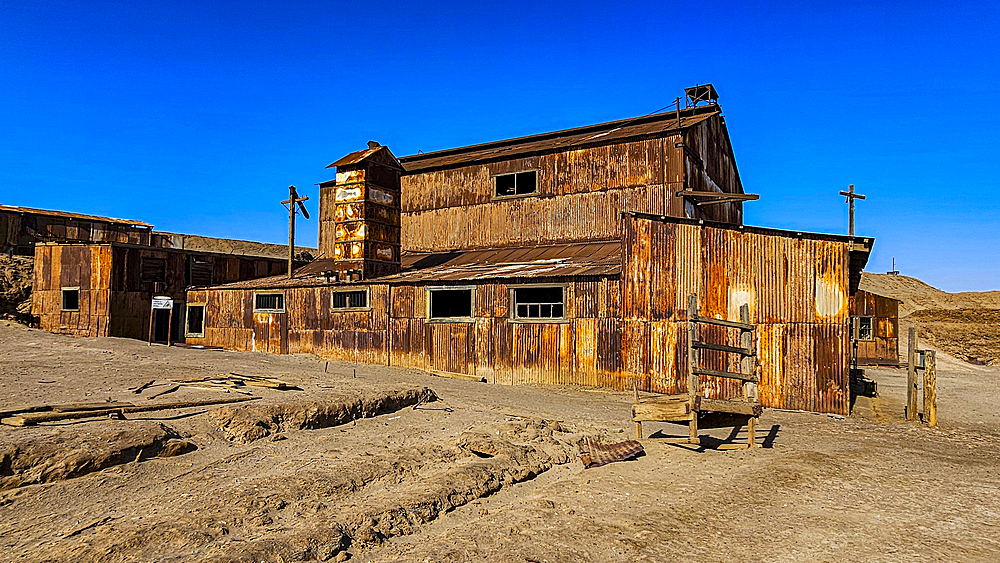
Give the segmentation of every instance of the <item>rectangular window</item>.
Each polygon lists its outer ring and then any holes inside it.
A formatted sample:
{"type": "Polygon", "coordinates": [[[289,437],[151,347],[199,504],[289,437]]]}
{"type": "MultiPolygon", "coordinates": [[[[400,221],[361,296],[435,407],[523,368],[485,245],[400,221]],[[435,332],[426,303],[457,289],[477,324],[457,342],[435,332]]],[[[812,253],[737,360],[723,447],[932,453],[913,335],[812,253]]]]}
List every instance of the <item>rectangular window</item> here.
{"type": "Polygon", "coordinates": [[[186,310],[186,323],[185,336],[190,337],[204,337],[205,305],[187,305],[186,310]]]}
{"type": "Polygon", "coordinates": [[[187,286],[210,286],[213,282],[213,271],[214,269],[212,260],[208,258],[200,258],[192,256],[188,256],[187,261],[187,286]]]}
{"type": "Polygon", "coordinates": [[[357,310],[368,309],[368,292],[365,288],[360,290],[332,291],[331,296],[331,310],[357,310]]]}
{"type": "Polygon", "coordinates": [[[504,174],[495,176],[495,195],[498,197],[503,197],[530,194],[537,191],[537,173],[535,170],[527,171],[510,174],[504,174]]]}
{"type": "Polygon", "coordinates": [[[549,287],[516,287],[512,289],[513,308],[513,315],[515,319],[564,319],[565,299],[564,286],[551,286],[549,287]]]}
{"type": "Polygon", "coordinates": [[[284,303],[284,293],[254,293],[254,312],[281,313],[285,312],[284,303]]]}
{"type": "Polygon", "coordinates": [[[158,258],[142,257],[140,264],[140,278],[141,282],[166,282],[166,259],[158,258]]]}
{"type": "Polygon", "coordinates": [[[436,288],[428,290],[428,311],[430,319],[471,319],[473,310],[474,288],[436,288]]]}
{"type": "Polygon", "coordinates": [[[858,332],[857,331],[859,341],[874,341],[874,323],[872,317],[856,317],[858,332]]]}
{"type": "Polygon", "coordinates": [[[62,293],[61,310],[66,311],[79,311],[79,287],[75,288],[62,288],[62,293]]]}

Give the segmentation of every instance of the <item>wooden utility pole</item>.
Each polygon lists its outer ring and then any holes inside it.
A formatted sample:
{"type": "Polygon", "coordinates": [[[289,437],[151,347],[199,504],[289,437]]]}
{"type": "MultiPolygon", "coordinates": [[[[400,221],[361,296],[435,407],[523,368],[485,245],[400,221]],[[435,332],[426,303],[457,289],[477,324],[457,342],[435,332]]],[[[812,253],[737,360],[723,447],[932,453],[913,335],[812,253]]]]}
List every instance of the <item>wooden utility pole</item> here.
{"type": "Polygon", "coordinates": [[[295,186],[289,186],[289,200],[280,202],[287,207],[289,211],[289,244],[288,267],[288,276],[290,280],[293,276],[294,243],[296,204],[299,208],[305,219],[309,219],[309,215],[304,206],[303,202],[308,200],[308,197],[299,197],[296,190],[295,186]]]}
{"type": "Polygon", "coordinates": [[[925,354],[924,389],[924,412],[923,419],[929,426],[933,427],[937,426],[936,382],[936,357],[935,352],[928,349],[925,354]]]}
{"type": "Polygon", "coordinates": [[[915,420],[917,417],[917,392],[918,394],[916,369],[917,347],[918,344],[916,327],[910,327],[908,335],[907,376],[907,400],[905,416],[906,420],[915,420]]]}
{"type": "Polygon", "coordinates": [[[855,199],[865,200],[866,196],[854,193],[854,185],[850,184],[848,192],[840,191],[839,193],[847,198],[846,202],[849,203],[849,236],[853,238],[855,227],[855,199]]]}

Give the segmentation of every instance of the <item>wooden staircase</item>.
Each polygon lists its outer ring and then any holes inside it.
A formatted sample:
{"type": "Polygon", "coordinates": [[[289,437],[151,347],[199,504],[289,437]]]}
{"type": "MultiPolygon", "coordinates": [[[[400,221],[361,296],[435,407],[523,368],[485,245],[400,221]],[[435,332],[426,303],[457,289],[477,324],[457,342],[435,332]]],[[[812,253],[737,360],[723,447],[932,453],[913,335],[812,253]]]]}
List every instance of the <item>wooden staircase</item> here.
{"type": "Polygon", "coordinates": [[[762,408],[757,399],[757,385],[755,343],[755,327],[750,320],[748,304],[740,306],[740,321],[736,322],[698,316],[697,296],[692,294],[688,299],[688,394],[664,395],[640,399],[637,389],[632,410],[632,419],[635,424],[636,439],[642,439],[642,422],[647,421],[689,423],[689,438],[668,438],[664,441],[701,445],[698,434],[699,422],[702,427],[747,426],[748,436],[746,448],[760,447],[756,444],[756,428],[762,408]],[[706,398],[701,395],[700,376],[718,377],[742,381],[742,397],[727,400],[706,398]],[[701,350],[710,350],[740,355],[740,372],[733,372],[701,368],[701,350]],[[740,346],[706,342],[700,339],[699,325],[713,325],[740,332],[740,346]]]}

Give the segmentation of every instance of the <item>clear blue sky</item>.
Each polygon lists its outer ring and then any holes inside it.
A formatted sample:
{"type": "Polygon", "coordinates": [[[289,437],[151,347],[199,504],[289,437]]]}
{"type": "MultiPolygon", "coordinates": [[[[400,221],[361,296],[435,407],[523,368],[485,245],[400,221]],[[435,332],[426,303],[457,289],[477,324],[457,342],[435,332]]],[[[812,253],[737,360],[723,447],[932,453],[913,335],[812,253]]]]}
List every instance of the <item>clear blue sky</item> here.
{"type": "MultiPolygon", "coordinates": [[[[67,210],[145,220],[162,230],[275,242],[287,241],[287,217],[278,203],[293,183],[316,204],[316,183],[332,177],[325,165],[375,139],[403,155],[635,116],[666,106],[688,85],[713,82],[720,93],[745,189],[762,197],[746,205],[747,224],[846,234],[847,210],[837,192],[853,182],[868,199],[858,205],[858,233],[878,238],[868,271],[886,272],[895,256],[899,270],[950,291],[1000,289],[999,108],[1000,104],[1000,16],[993,2],[806,3],[684,2],[450,3],[165,1],[161,2],[0,0],[0,203],[67,210]]],[[[303,221],[298,240],[316,245],[316,221],[303,221]]]]}

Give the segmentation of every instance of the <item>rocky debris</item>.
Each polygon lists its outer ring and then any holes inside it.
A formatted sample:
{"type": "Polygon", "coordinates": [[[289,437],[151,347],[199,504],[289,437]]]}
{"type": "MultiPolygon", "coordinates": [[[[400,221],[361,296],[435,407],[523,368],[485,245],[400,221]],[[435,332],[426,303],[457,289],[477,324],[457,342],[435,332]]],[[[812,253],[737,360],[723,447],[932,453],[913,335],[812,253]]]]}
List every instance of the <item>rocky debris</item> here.
{"type": "Polygon", "coordinates": [[[185,441],[172,429],[162,424],[144,421],[129,421],[127,426],[100,433],[74,434],[66,433],[57,427],[40,429],[18,438],[14,441],[0,441],[0,491],[38,483],[45,483],[77,477],[114,466],[159,456],[163,457],[178,455],[197,449],[193,443],[185,441]]]}
{"type": "Polygon", "coordinates": [[[33,275],[33,259],[29,257],[0,255],[0,318],[10,319],[25,323],[30,322],[31,294],[33,275]]]}
{"type": "Polygon", "coordinates": [[[368,394],[355,398],[339,397],[329,401],[305,401],[271,404],[259,404],[224,407],[213,411],[212,416],[216,420],[218,429],[232,442],[246,444],[271,435],[289,430],[316,429],[340,425],[362,418],[367,418],[399,410],[405,407],[434,400],[436,396],[432,390],[422,387],[368,394]]]}

